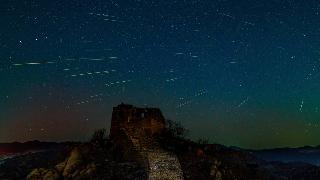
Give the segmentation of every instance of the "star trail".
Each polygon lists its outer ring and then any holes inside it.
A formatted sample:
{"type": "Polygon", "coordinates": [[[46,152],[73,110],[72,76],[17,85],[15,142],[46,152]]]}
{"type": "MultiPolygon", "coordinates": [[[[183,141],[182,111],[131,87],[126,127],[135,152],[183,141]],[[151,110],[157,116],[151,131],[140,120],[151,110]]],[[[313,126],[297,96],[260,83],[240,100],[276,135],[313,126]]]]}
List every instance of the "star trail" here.
{"type": "Polygon", "coordinates": [[[206,137],[212,142],[249,148],[265,148],[291,146],[318,145],[320,133],[320,32],[320,2],[313,0],[307,3],[296,0],[249,1],[223,0],[160,1],[122,0],[102,1],[96,0],[85,2],[70,0],[46,1],[34,0],[30,1],[6,0],[1,4],[0,32],[0,142],[23,141],[38,139],[48,141],[87,140],[95,129],[103,127],[109,129],[112,107],[122,102],[144,107],[159,107],[167,118],[179,121],[190,130],[190,138],[194,139],[206,137]]]}

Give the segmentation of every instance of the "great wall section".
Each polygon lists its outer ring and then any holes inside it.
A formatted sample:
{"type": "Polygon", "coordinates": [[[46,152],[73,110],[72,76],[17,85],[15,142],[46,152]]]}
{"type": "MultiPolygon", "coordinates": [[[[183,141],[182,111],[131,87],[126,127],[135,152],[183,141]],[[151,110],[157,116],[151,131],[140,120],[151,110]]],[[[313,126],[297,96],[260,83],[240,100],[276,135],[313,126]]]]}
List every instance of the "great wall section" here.
{"type": "Polygon", "coordinates": [[[138,162],[144,167],[148,175],[148,180],[158,180],[162,179],[173,180],[178,180],[183,179],[183,173],[177,155],[162,148],[158,142],[154,140],[153,136],[161,133],[166,128],[165,124],[165,120],[160,110],[156,108],[140,108],[134,107],[131,105],[121,104],[113,108],[110,134],[110,138],[120,147],[126,151],[125,156],[132,158],[138,162]]]}
{"type": "MultiPolygon", "coordinates": [[[[113,108],[112,118],[109,138],[105,137],[106,132],[105,129],[97,130],[90,142],[66,144],[60,149],[45,151],[38,153],[45,153],[48,155],[40,154],[36,156],[32,153],[15,160],[11,163],[13,167],[6,176],[11,178],[0,178],[1,179],[53,180],[71,180],[103,179],[107,180],[122,179],[152,180],[213,179],[219,180],[226,179],[257,179],[266,180],[301,179],[320,180],[320,170],[318,166],[314,166],[309,164],[272,162],[265,161],[252,155],[252,151],[230,148],[217,144],[203,144],[197,143],[184,139],[174,138],[173,134],[176,129],[170,125],[170,121],[165,121],[160,109],[154,108],[138,108],[131,105],[121,104],[113,108]],[[26,170],[21,172],[20,163],[28,166],[26,170]],[[29,165],[35,161],[39,161],[38,164],[33,164],[34,169],[29,165]]],[[[4,171],[0,172],[0,177],[4,171]]]]}

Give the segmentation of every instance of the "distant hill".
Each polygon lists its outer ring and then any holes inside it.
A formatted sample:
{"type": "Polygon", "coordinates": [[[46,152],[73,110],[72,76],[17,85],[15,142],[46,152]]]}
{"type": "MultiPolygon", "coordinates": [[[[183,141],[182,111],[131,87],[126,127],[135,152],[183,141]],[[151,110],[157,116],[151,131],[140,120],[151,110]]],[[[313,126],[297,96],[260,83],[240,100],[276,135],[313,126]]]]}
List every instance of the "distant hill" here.
{"type": "Polygon", "coordinates": [[[304,146],[306,147],[292,148],[283,148],[271,149],[261,150],[251,151],[253,154],[259,158],[263,159],[267,161],[271,161],[290,162],[300,162],[307,163],[315,165],[320,166],[320,146],[313,147],[309,146],[304,146]]]}
{"type": "Polygon", "coordinates": [[[18,142],[6,143],[0,143],[0,157],[18,153],[23,153],[31,151],[37,151],[42,150],[55,149],[60,147],[64,147],[66,145],[70,144],[74,144],[76,143],[68,142],[61,143],[51,142],[41,142],[36,140],[34,141],[30,141],[22,143],[18,142]]]}
{"type": "Polygon", "coordinates": [[[64,159],[70,151],[71,146],[68,145],[71,143],[51,143],[47,142],[31,141],[32,142],[20,143],[1,143],[0,148],[2,153],[0,156],[0,179],[24,179],[34,168],[39,167],[49,167],[53,166],[64,159]]]}

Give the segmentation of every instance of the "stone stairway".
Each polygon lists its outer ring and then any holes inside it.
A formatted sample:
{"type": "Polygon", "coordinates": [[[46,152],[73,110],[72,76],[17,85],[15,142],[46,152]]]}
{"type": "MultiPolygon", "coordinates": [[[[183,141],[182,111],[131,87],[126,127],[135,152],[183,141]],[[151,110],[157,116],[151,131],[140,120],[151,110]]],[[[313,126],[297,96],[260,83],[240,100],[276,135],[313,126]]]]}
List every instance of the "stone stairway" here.
{"type": "Polygon", "coordinates": [[[176,155],[160,147],[160,145],[150,137],[145,136],[137,130],[127,130],[126,133],[133,145],[133,149],[146,159],[148,164],[146,166],[148,173],[148,180],[183,180],[183,173],[178,159],[176,155]]]}
{"type": "Polygon", "coordinates": [[[180,164],[176,156],[175,155],[170,153],[163,150],[158,150],[154,151],[149,151],[147,155],[148,156],[149,168],[148,179],[151,180],[165,180],[163,179],[170,180],[179,180],[183,179],[183,175],[180,164]]]}

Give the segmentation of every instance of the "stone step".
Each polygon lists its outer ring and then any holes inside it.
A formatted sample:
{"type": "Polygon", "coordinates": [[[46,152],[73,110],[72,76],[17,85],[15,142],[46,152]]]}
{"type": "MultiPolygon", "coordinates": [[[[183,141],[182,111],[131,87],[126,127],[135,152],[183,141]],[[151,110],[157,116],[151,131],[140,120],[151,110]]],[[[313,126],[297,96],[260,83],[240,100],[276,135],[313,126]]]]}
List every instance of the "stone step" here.
{"type": "Polygon", "coordinates": [[[160,145],[154,139],[149,137],[145,137],[144,134],[136,130],[131,129],[124,131],[133,145],[133,150],[137,152],[141,155],[141,162],[144,162],[145,159],[149,162],[145,166],[148,172],[148,179],[151,180],[183,180],[183,175],[180,164],[178,158],[174,154],[169,152],[164,149],[162,149],[160,145]]]}
{"type": "Polygon", "coordinates": [[[148,154],[149,168],[149,180],[158,179],[183,179],[183,175],[180,164],[177,158],[171,153],[164,151],[166,150],[162,150],[159,152],[160,151],[154,152],[149,152],[148,154]]]}

